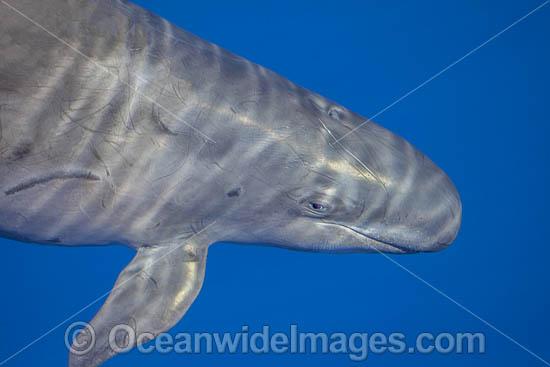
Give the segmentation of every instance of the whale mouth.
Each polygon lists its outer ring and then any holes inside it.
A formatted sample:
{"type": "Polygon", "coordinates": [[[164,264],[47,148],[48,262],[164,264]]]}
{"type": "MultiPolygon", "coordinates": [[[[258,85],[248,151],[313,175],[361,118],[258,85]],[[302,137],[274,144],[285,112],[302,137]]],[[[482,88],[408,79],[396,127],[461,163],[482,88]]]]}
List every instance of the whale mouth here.
{"type": "MultiPolygon", "coordinates": [[[[324,224],[332,225],[342,227],[370,240],[374,242],[379,245],[392,248],[393,252],[401,253],[405,254],[418,253],[419,250],[403,245],[394,243],[387,241],[382,240],[371,235],[364,233],[360,228],[339,223],[331,222],[324,222],[324,224]]],[[[374,248],[375,251],[380,252],[382,251],[378,251],[374,248]]]]}

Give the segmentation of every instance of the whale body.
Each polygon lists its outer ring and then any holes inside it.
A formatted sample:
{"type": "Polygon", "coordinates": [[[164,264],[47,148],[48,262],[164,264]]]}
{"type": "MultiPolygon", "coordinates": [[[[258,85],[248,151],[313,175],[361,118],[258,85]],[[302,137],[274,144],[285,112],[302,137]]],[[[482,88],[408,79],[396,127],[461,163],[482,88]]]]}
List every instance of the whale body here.
{"type": "MultiPolygon", "coordinates": [[[[83,353],[71,348],[69,366],[98,366],[117,352],[109,345],[109,332],[115,325],[128,324],[138,334],[157,335],[175,325],[193,302],[202,285],[208,247],[216,242],[268,245],[298,250],[326,252],[378,252],[399,254],[438,251],[455,240],[461,223],[461,202],[454,184],[438,166],[404,139],[353,112],[266,69],[199,38],[136,5],[120,0],[8,0],[0,3],[0,236],[39,244],[73,246],[122,244],[137,250],[134,260],[123,270],[105,304],[88,326],[94,331],[94,344],[83,353]]],[[[76,338],[75,345],[85,344],[89,334],[84,332],[76,338]]]]}

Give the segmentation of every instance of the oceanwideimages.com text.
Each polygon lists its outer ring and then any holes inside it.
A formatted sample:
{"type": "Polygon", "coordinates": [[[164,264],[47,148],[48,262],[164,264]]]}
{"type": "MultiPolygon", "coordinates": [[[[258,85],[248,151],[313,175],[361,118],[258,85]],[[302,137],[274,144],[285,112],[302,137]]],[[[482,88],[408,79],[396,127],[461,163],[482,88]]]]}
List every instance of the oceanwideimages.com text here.
{"type": "MultiPolygon", "coordinates": [[[[437,333],[422,332],[410,339],[403,333],[398,332],[386,333],[376,332],[372,333],[360,332],[349,333],[335,332],[331,333],[303,331],[294,323],[285,331],[273,331],[270,326],[264,326],[259,330],[252,330],[245,324],[238,332],[182,332],[174,334],[162,333],[156,337],[150,333],[137,334],[130,325],[120,324],[111,329],[109,336],[109,347],[118,353],[127,352],[135,346],[140,353],[148,354],[154,352],[165,354],[171,353],[182,354],[242,353],[263,354],[271,353],[278,354],[345,354],[353,361],[365,361],[369,354],[382,354],[386,353],[397,354],[430,354],[434,353],[447,354],[485,354],[485,335],[479,332],[437,333]]],[[[65,343],[73,354],[83,355],[92,350],[96,341],[95,332],[90,324],[78,322],[69,326],[65,334],[65,343]]]]}

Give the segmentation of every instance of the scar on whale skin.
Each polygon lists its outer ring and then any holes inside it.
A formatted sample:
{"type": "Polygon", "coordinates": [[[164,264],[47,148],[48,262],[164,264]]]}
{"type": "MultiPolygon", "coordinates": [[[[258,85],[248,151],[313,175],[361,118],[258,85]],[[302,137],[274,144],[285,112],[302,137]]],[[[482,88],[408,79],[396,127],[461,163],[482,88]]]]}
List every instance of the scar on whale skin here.
{"type": "Polygon", "coordinates": [[[228,194],[225,194],[229,197],[236,197],[240,196],[242,190],[239,186],[238,188],[233,189],[226,193],[228,194]]]}
{"type": "Polygon", "coordinates": [[[29,189],[37,185],[44,184],[51,181],[58,180],[64,181],[71,179],[81,179],[91,181],[100,181],[100,178],[90,172],[85,173],[79,172],[55,172],[48,175],[36,178],[29,180],[17,185],[10,189],[4,192],[6,196],[12,195],[18,192],[29,189]]]}

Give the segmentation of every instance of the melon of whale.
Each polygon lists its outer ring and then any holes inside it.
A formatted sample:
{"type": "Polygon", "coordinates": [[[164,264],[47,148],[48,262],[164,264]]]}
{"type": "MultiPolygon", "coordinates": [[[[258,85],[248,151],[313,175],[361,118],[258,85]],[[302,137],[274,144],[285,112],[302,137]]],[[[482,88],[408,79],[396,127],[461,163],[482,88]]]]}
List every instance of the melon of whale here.
{"type": "Polygon", "coordinates": [[[335,252],[378,252],[400,254],[437,251],[450,245],[457,235],[461,220],[461,202],[454,184],[438,166],[404,139],[353,112],[266,69],[192,35],[130,2],[118,0],[1,0],[0,6],[0,236],[31,243],[68,246],[121,244],[136,249],[136,256],[120,275],[105,304],[88,326],[93,333],[93,346],[89,332],[82,332],[76,339],[69,358],[69,366],[98,366],[117,352],[109,343],[109,332],[115,325],[127,324],[138,334],[157,335],[175,325],[189,308],[202,286],[208,248],[214,242],[267,245],[306,251],[335,252]]]}

